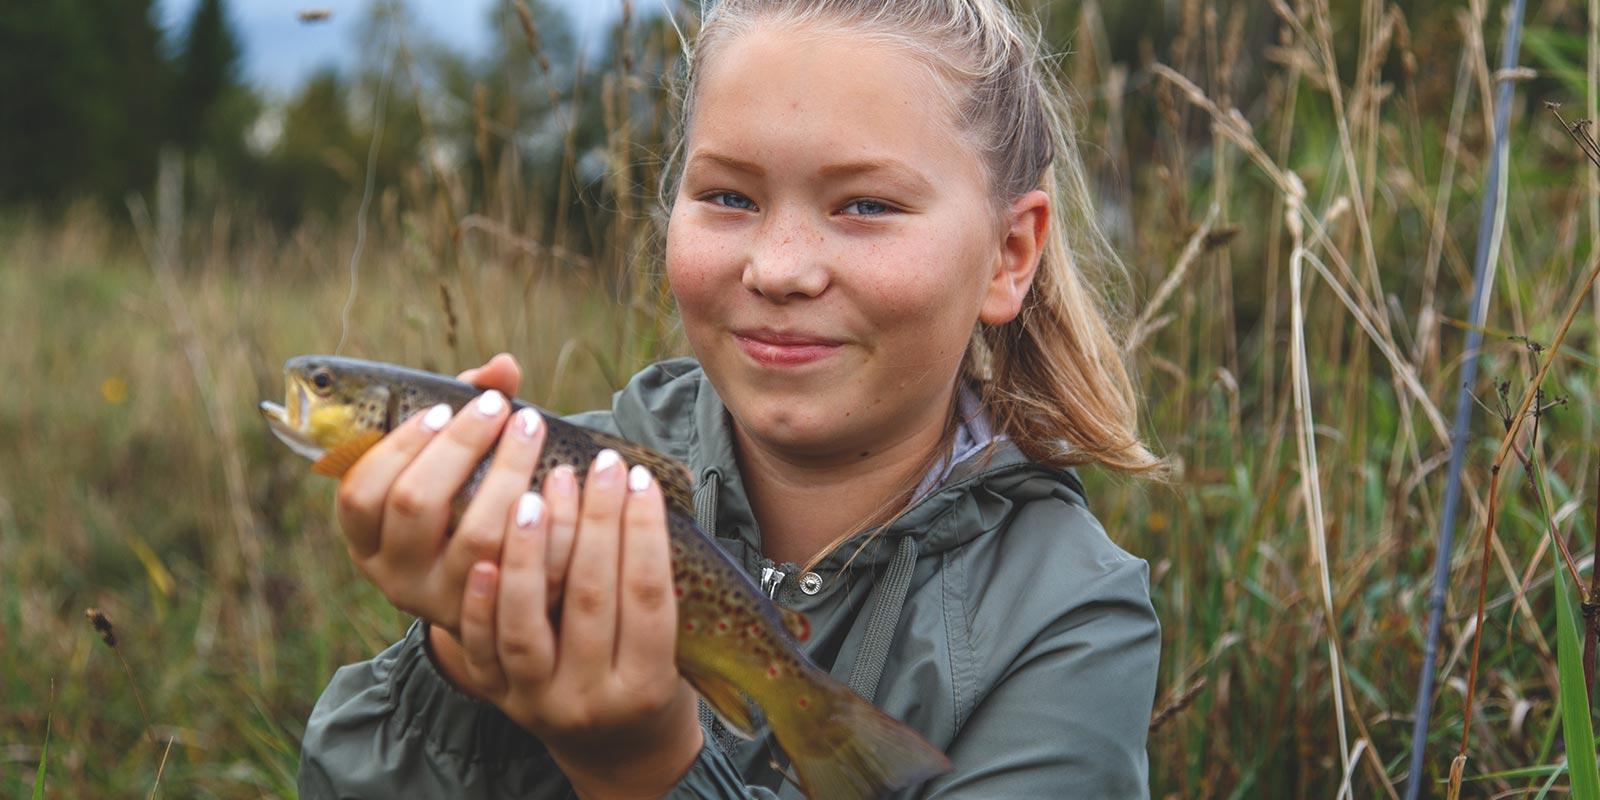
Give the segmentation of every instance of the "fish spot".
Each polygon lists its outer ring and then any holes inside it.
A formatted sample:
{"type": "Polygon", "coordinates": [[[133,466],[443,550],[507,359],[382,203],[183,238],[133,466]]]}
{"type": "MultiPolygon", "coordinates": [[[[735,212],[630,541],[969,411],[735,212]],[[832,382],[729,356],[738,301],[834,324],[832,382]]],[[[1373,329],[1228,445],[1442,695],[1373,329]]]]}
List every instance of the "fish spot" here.
{"type": "Polygon", "coordinates": [[[796,703],[799,708],[804,709],[808,708],[810,704],[809,698],[805,695],[801,695],[796,697],[796,703]]]}
{"type": "Polygon", "coordinates": [[[769,664],[767,671],[768,678],[774,679],[778,678],[781,673],[777,664],[769,664]]]}
{"type": "Polygon", "coordinates": [[[727,632],[730,628],[730,623],[726,620],[719,620],[717,623],[717,628],[719,632],[727,632]]]}

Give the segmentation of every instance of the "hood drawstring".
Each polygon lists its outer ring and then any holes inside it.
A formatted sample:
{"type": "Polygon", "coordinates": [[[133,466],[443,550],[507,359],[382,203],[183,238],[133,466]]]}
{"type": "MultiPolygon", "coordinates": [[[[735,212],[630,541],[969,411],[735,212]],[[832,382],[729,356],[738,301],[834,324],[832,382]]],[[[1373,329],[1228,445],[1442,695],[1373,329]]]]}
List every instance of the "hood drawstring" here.
{"type": "Polygon", "coordinates": [[[720,481],[720,472],[714,467],[704,471],[699,485],[693,495],[693,501],[696,520],[702,530],[714,538],[716,534],[716,519],[719,499],[720,481]]]}
{"type": "Polygon", "coordinates": [[[889,654],[889,646],[900,618],[904,602],[908,594],[918,552],[916,541],[913,536],[901,536],[892,562],[873,588],[869,602],[872,607],[862,646],[853,663],[848,683],[851,689],[871,703],[873,699],[889,654]]]}

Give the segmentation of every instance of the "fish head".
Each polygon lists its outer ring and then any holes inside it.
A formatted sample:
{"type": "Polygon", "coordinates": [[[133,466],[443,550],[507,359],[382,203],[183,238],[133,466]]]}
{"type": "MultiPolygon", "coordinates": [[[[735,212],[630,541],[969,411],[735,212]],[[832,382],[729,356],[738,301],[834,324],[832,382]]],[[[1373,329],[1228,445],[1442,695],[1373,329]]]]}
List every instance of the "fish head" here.
{"type": "Polygon", "coordinates": [[[270,402],[259,403],[260,411],[273,433],[296,453],[319,463],[331,453],[342,452],[351,462],[361,454],[349,452],[352,447],[368,448],[394,425],[393,387],[374,363],[326,356],[301,356],[289,360],[284,367],[286,393],[283,405],[270,402]]]}

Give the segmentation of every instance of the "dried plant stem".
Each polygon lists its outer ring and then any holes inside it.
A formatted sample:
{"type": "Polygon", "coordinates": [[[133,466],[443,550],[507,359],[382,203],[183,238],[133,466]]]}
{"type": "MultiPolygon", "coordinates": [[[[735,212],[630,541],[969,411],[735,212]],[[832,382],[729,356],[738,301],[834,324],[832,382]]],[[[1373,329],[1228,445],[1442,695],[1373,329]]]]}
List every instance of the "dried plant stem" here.
{"type": "Polygon", "coordinates": [[[1201,224],[1190,238],[1181,252],[1175,264],[1131,327],[1126,348],[1130,351],[1137,349],[1143,341],[1162,327],[1164,323],[1157,321],[1154,317],[1183,281],[1192,265],[1198,258],[1219,214],[1219,206],[1213,204],[1201,224]]]}
{"type": "MultiPolygon", "coordinates": [[[[1480,577],[1472,657],[1467,687],[1463,719],[1463,732],[1459,755],[1465,756],[1469,745],[1473,707],[1482,637],[1488,563],[1498,508],[1498,489],[1505,461],[1513,452],[1516,439],[1542,384],[1557,356],[1579,309],[1600,276],[1600,257],[1592,261],[1582,284],[1573,294],[1556,335],[1546,350],[1540,367],[1507,423],[1507,429],[1490,467],[1491,478],[1488,490],[1489,512],[1485,523],[1484,548],[1480,563],[1480,577]]],[[[1576,567],[1569,555],[1566,563],[1576,586],[1583,586],[1576,567]]]]}

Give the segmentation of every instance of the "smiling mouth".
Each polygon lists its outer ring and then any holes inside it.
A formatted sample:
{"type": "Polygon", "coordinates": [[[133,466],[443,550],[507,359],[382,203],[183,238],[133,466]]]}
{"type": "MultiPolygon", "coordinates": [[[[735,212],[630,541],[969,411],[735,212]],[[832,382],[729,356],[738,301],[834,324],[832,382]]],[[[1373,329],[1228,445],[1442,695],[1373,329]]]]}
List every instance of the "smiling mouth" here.
{"type": "Polygon", "coordinates": [[[773,367],[786,367],[799,366],[821,360],[840,350],[843,344],[808,338],[762,332],[755,337],[741,333],[734,333],[734,337],[741,349],[748,357],[762,366],[773,367]]]}

